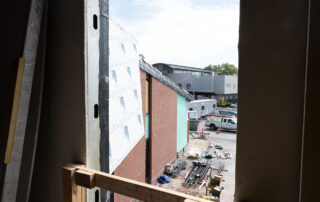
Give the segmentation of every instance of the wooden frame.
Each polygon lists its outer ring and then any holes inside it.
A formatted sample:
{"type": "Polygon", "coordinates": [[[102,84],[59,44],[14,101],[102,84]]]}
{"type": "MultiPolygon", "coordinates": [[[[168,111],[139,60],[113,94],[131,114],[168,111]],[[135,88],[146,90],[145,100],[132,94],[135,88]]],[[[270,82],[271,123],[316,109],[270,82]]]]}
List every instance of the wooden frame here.
{"type": "Polygon", "coordinates": [[[84,166],[74,165],[70,165],[63,167],[62,171],[63,185],[63,202],[74,202],[79,201],[84,202],[85,200],[83,187],[92,189],[90,188],[98,187],[130,197],[147,202],[149,201],[158,202],[162,201],[171,202],[195,202],[208,201],[203,199],[177,192],[158,187],[148,184],[112,175],[102,172],[86,168],[84,166]]]}
{"type": "Polygon", "coordinates": [[[4,150],[4,154],[0,154],[1,158],[3,155],[3,163],[8,164],[11,160],[12,153],[13,147],[15,134],[17,119],[18,121],[18,116],[20,100],[22,88],[22,84],[24,72],[25,64],[25,59],[23,58],[19,58],[19,62],[17,70],[17,74],[15,84],[13,103],[11,113],[9,129],[4,150]]]}

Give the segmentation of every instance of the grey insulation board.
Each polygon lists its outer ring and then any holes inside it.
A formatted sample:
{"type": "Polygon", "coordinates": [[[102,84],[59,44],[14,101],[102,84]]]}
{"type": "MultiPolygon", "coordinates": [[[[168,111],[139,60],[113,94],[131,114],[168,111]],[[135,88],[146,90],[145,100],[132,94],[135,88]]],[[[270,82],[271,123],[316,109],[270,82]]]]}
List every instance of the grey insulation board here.
{"type": "Polygon", "coordinates": [[[37,144],[39,127],[40,121],[40,117],[42,105],[42,99],[44,78],[45,64],[46,44],[46,40],[47,6],[47,2],[45,2],[45,7],[43,10],[43,16],[41,24],[41,29],[38,46],[37,55],[35,66],[32,88],[31,95],[30,103],[24,142],[23,149],[19,179],[18,187],[17,192],[17,201],[29,201],[29,195],[31,187],[31,183],[33,174],[33,170],[37,144]]]}

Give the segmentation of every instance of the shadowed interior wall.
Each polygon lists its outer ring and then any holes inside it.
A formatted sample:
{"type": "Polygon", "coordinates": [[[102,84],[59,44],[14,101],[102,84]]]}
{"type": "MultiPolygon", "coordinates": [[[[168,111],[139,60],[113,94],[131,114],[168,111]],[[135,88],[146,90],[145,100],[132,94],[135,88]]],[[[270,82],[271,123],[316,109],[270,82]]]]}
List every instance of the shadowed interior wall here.
{"type": "Polygon", "coordinates": [[[239,53],[239,110],[236,171],[236,186],[235,199],[241,201],[271,201],[275,202],[290,201],[298,201],[299,197],[300,169],[303,117],[306,55],[308,8],[308,1],[294,0],[285,0],[281,1],[273,0],[252,1],[242,0],[240,4],[240,30],[239,53]]]}
{"type": "MultiPolygon", "coordinates": [[[[26,31],[27,24],[30,5],[30,0],[24,1],[22,2],[13,0],[11,1],[0,2],[4,9],[0,13],[1,19],[0,23],[2,28],[1,35],[0,42],[2,50],[0,55],[1,65],[0,94],[1,94],[0,105],[0,135],[1,139],[0,144],[0,150],[1,154],[4,154],[6,140],[8,136],[11,113],[14,91],[16,76],[18,65],[19,57],[22,57],[24,46],[26,31]]],[[[0,199],[3,186],[5,173],[5,169],[6,165],[0,162],[0,199]]]]}
{"type": "Polygon", "coordinates": [[[62,201],[61,176],[61,169],[63,165],[71,163],[78,163],[85,164],[86,154],[85,89],[84,48],[84,7],[83,3],[73,0],[63,1],[60,0],[56,1],[49,1],[48,9],[47,54],[46,61],[44,90],[38,142],[31,192],[31,196],[30,201],[62,201]]]}
{"type": "Polygon", "coordinates": [[[320,128],[319,119],[320,107],[319,102],[320,70],[319,65],[320,67],[320,1],[312,0],[310,9],[309,27],[308,52],[306,76],[306,98],[304,130],[302,162],[301,183],[301,193],[300,198],[301,202],[320,201],[320,172],[319,174],[320,166],[320,128]]]}

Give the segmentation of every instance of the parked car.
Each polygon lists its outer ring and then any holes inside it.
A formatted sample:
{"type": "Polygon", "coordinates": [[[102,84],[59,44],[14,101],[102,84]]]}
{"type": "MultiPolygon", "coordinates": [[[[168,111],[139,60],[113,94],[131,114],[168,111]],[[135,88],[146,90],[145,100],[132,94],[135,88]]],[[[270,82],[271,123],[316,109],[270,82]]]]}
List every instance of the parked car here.
{"type": "Polygon", "coordinates": [[[231,104],[230,107],[233,108],[237,108],[238,107],[237,104],[231,104]]]}
{"type": "Polygon", "coordinates": [[[215,114],[222,115],[233,116],[237,117],[237,112],[236,111],[222,110],[216,110],[215,114]]]}
{"type": "Polygon", "coordinates": [[[224,130],[237,130],[237,119],[236,117],[226,116],[218,116],[212,115],[214,116],[207,116],[206,119],[205,126],[210,127],[210,130],[215,130],[218,128],[220,128],[224,130]]]}

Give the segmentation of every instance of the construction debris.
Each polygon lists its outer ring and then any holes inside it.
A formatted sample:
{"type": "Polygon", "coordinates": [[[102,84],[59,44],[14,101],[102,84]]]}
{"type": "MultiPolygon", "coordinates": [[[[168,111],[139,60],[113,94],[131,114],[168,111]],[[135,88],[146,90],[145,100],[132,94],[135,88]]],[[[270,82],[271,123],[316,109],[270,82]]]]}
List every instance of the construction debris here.
{"type": "Polygon", "coordinates": [[[193,159],[198,159],[202,156],[200,156],[200,152],[195,150],[190,150],[187,155],[188,158],[193,159]]]}
{"type": "Polygon", "coordinates": [[[211,166],[211,162],[207,161],[207,162],[196,161],[198,162],[193,162],[193,167],[189,174],[185,180],[183,185],[187,187],[197,183],[202,182],[202,181],[206,175],[208,171],[211,166]]]}
{"type": "Polygon", "coordinates": [[[221,150],[223,150],[223,146],[219,144],[217,144],[213,146],[216,147],[214,148],[221,150]]]}
{"type": "Polygon", "coordinates": [[[173,168],[172,164],[168,163],[167,163],[165,167],[164,173],[169,175],[173,172],[173,168]]]}
{"type": "Polygon", "coordinates": [[[216,157],[216,153],[215,148],[212,148],[208,147],[205,153],[205,158],[210,159],[216,157]]]}
{"type": "Polygon", "coordinates": [[[176,161],[177,163],[173,166],[173,170],[171,175],[173,176],[171,177],[177,177],[181,171],[182,170],[186,169],[187,165],[188,165],[187,161],[182,161],[178,160],[178,162],[176,161]]]}

